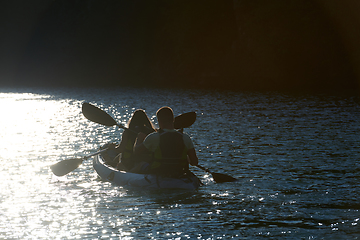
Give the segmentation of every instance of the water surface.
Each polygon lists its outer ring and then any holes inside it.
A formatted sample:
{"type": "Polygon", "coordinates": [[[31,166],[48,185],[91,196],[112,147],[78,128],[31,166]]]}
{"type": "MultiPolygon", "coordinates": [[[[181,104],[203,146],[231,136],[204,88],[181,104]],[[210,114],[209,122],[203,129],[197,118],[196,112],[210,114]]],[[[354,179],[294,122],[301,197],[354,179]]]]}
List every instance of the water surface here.
{"type": "Polygon", "coordinates": [[[0,239],[332,239],[359,239],[359,183],[360,174],[358,162],[360,137],[358,133],[360,112],[358,97],[347,95],[289,95],[277,93],[243,93],[187,90],[136,89],[132,88],[108,90],[102,89],[65,89],[0,89],[0,104],[2,110],[0,144],[0,239]],[[93,123],[84,118],[81,112],[81,105],[84,101],[92,103],[106,111],[120,123],[126,123],[133,111],[138,108],[144,109],[156,124],[155,111],[163,105],[171,106],[177,114],[195,110],[198,115],[196,123],[185,131],[193,138],[202,165],[215,172],[224,173],[239,178],[239,182],[219,184],[213,182],[211,176],[196,168],[191,169],[206,184],[197,191],[141,191],[134,189],[126,189],[99,180],[92,167],[91,158],[71,173],[60,178],[53,175],[48,166],[61,160],[83,156],[96,151],[100,145],[110,141],[118,141],[122,130],[93,123]]]}

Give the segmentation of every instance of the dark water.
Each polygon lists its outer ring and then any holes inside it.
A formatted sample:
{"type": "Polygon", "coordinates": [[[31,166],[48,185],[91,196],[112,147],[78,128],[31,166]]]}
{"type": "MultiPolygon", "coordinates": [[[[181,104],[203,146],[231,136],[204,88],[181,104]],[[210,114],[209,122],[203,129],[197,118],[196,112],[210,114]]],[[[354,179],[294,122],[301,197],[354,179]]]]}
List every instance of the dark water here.
{"type": "Polygon", "coordinates": [[[86,89],[60,89],[56,90],[24,89],[0,89],[0,104],[2,108],[0,150],[0,239],[360,239],[359,169],[359,119],[360,115],[359,98],[351,95],[289,95],[277,93],[236,93],[232,92],[129,89],[104,90],[86,89]],[[239,178],[239,182],[219,184],[214,183],[211,177],[199,169],[192,169],[206,185],[195,191],[142,191],[115,186],[99,180],[92,169],[91,160],[87,160],[75,171],[61,178],[55,177],[49,169],[50,165],[60,160],[83,156],[95,152],[100,145],[109,141],[118,141],[122,130],[105,127],[88,121],[81,115],[81,104],[85,101],[95,104],[109,113],[120,122],[125,123],[136,108],[143,108],[156,123],[154,114],[158,108],[164,105],[171,106],[177,114],[195,110],[198,115],[196,123],[185,131],[193,138],[201,164],[215,172],[224,173],[239,178]]]}

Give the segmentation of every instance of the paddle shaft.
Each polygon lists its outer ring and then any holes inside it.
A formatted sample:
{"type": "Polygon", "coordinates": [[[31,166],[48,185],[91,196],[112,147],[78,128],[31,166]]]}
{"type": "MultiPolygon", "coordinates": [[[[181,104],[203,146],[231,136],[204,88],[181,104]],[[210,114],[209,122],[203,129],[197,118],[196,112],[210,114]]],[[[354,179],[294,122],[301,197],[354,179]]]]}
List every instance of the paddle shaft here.
{"type": "Polygon", "coordinates": [[[209,173],[210,173],[212,172],[208,169],[200,165],[197,165],[195,166],[209,173]]]}
{"type": "Polygon", "coordinates": [[[106,149],[103,149],[92,154],[82,157],[83,160],[85,160],[91,157],[102,153],[103,152],[107,151],[108,149],[109,148],[104,148],[106,149]]]}
{"type": "Polygon", "coordinates": [[[125,130],[128,130],[134,133],[138,134],[139,133],[133,130],[128,128],[121,124],[116,124],[116,127],[117,125],[120,129],[121,128],[125,130]]]}
{"type": "Polygon", "coordinates": [[[208,169],[202,166],[198,165],[197,166],[197,167],[211,174],[213,178],[216,183],[231,182],[237,181],[238,180],[228,175],[220,173],[216,173],[212,172],[208,169]]]}
{"type": "Polygon", "coordinates": [[[209,173],[212,174],[212,172],[208,169],[202,166],[198,165],[195,166],[203,170],[204,170],[204,171],[209,173]]]}

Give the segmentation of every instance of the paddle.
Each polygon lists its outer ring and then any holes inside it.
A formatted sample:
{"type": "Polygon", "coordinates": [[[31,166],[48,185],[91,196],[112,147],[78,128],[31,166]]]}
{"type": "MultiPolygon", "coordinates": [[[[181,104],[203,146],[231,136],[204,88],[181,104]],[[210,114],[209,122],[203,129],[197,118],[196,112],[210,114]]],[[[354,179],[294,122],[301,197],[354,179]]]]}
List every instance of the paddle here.
{"type": "Polygon", "coordinates": [[[91,157],[99,154],[107,150],[108,149],[104,149],[102,150],[101,150],[92,154],[85,156],[81,158],[78,158],[63,160],[51,166],[50,167],[53,173],[57,176],[63,176],[74,170],[80,166],[83,161],[91,157]]]}
{"type": "Polygon", "coordinates": [[[212,172],[208,169],[202,166],[198,165],[197,166],[197,167],[211,174],[215,182],[217,183],[232,182],[236,181],[238,180],[228,175],[219,173],[214,173],[212,172]]]}
{"type": "Polygon", "coordinates": [[[101,124],[107,126],[117,126],[121,128],[125,128],[122,124],[118,124],[109,114],[97,107],[91,104],[84,102],[82,105],[82,112],[85,117],[89,120],[93,122],[101,124]]]}
{"type": "Polygon", "coordinates": [[[196,119],[196,112],[189,112],[187,113],[186,113],[176,116],[174,122],[174,128],[177,129],[181,129],[190,127],[195,121],[196,119]]]}
{"type": "MultiPolygon", "coordinates": [[[[119,124],[107,113],[101,109],[89,103],[84,102],[82,106],[82,111],[84,116],[89,120],[93,122],[101,124],[107,126],[117,126],[124,129],[128,129],[124,126],[125,125],[119,124]]],[[[175,117],[174,124],[174,128],[177,129],[185,128],[189,127],[195,122],[196,118],[196,113],[194,112],[188,112],[175,117]]]]}

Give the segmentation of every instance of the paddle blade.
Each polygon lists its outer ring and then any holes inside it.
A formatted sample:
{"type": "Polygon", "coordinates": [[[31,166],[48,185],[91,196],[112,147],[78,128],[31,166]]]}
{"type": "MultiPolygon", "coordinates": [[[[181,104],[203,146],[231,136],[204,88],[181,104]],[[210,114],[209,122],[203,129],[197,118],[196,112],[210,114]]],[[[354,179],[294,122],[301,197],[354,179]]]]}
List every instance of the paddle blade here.
{"type": "Polygon", "coordinates": [[[174,124],[174,128],[176,129],[180,129],[189,127],[195,122],[196,118],[196,112],[189,112],[180,115],[176,117],[175,116],[174,124]]]}
{"type": "Polygon", "coordinates": [[[82,112],[85,117],[89,120],[93,122],[101,124],[107,126],[113,126],[118,124],[116,122],[109,114],[95,106],[88,103],[84,102],[82,106],[82,112]]]}
{"type": "Polygon", "coordinates": [[[231,176],[219,173],[211,173],[213,178],[216,183],[232,182],[237,181],[237,179],[232,177],[231,176]]]}
{"type": "Polygon", "coordinates": [[[78,158],[76,159],[70,159],[61,161],[51,166],[50,167],[50,168],[55,175],[58,176],[63,176],[74,170],[80,166],[83,160],[78,158]]]}

